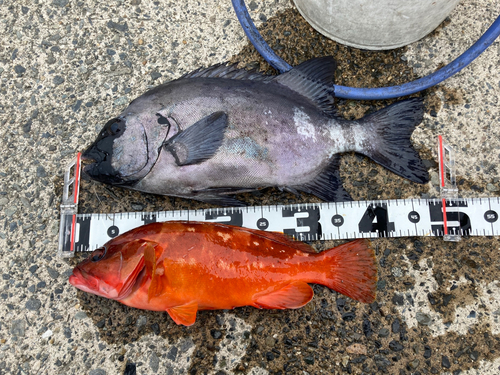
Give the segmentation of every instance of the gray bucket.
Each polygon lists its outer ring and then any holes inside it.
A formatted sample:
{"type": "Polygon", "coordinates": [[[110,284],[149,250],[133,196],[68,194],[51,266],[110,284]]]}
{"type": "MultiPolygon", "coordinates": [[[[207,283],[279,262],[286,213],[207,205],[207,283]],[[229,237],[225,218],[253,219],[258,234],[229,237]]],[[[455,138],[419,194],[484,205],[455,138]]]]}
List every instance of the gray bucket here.
{"type": "Polygon", "coordinates": [[[318,31],[331,39],[343,44],[359,48],[373,50],[382,50],[400,47],[411,43],[420,39],[435,29],[451,12],[460,0],[294,0],[296,6],[304,18],[318,31]]]}

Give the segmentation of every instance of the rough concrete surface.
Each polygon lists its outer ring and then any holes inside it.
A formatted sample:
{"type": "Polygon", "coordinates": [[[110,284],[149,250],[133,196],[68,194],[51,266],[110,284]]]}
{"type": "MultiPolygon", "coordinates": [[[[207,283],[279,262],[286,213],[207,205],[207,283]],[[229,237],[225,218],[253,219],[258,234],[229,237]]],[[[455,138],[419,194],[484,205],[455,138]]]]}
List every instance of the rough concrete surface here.
{"type": "MultiPolygon", "coordinates": [[[[274,73],[248,44],[229,1],[189,1],[112,0],[108,2],[67,0],[0,0],[0,141],[2,146],[0,174],[0,255],[0,374],[261,374],[379,373],[402,374],[500,374],[499,238],[466,238],[457,244],[429,238],[375,239],[379,269],[378,297],[374,304],[362,305],[325,288],[314,285],[315,297],[305,308],[291,311],[268,311],[249,308],[198,313],[197,323],[189,328],[176,326],[166,314],[130,309],[118,303],[77,291],[67,281],[75,261],[56,258],[63,166],[92,142],[102,125],[148,88],[198,68],[231,60],[246,67],[274,73]]],[[[421,94],[426,102],[426,116],[412,138],[430,170],[432,181],[424,186],[409,183],[360,156],[345,155],[341,171],[347,189],[355,199],[387,199],[437,196],[436,136],[441,133],[457,152],[459,190],[462,196],[500,196],[500,44],[497,40],[486,52],[456,76],[421,94]]],[[[289,0],[247,2],[252,15],[270,45],[293,65],[317,55],[333,54],[339,63],[336,79],[341,84],[371,87],[401,83],[430,73],[465,51],[489,26],[500,13],[499,2],[488,0],[463,0],[444,23],[431,35],[405,48],[386,52],[362,51],[335,44],[315,32],[303,21],[289,0]]],[[[200,203],[141,194],[83,181],[81,212],[98,212],[208,207],[200,203]]],[[[319,201],[311,196],[296,197],[270,189],[260,193],[241,196],[248,204],[259,204],[319,201]]],[[[337,101],[340,115],[352,119],[390,102],[337,101]]],[[[331,243],[315,243],[317,250],[325,250],[331,243]]]]}

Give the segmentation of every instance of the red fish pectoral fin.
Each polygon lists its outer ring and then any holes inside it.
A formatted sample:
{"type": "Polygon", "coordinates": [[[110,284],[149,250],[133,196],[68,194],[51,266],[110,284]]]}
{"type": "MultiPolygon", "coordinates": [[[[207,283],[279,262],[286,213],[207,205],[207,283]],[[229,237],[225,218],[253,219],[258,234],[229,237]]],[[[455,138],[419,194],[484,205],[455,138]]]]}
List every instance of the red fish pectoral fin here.
{"type": "Polygon", "coordinates": [[[302,307],[312,299],[314,293],[311,287],[307,283],[301,282],[294,282],[287,285],[281,289],[266,295],[259,297],[252,306],[260,308],[271,309],[293,309],[302,307]]]}
{"type": "Polygon", "coordinates": [[[198,310],[198,306],[197,302],[190,302],[190,303],[182,305],[167,309],[166,311],[175,322],[176,324],[181,325],[190,326],[194,324],[196,319],[196,315],[198,310]]]}
{"type": "Polygon", "coordinates": [[[150,241],[145,241],[141,247],[143,250],[145,263],[146,271],[149,276],[153,277],[155,273],[157,260],[162,253],[163,253],[163,249],[158,243],[150,241]]]}
{"type": "Polygon", "coordinates": [[[159,244],[150,242],[145,245],[144,254],[144,258],[146,270],[147,275],[151,277],[151,281],[150,285],[148,289],[148,302],[154,297],[161,295],[165,288],[166,284],[168,284],[167,279],[164,273],[164,268],[163,263],[157,264],[157,260],[163,251],[163,248],[159,244]]]}

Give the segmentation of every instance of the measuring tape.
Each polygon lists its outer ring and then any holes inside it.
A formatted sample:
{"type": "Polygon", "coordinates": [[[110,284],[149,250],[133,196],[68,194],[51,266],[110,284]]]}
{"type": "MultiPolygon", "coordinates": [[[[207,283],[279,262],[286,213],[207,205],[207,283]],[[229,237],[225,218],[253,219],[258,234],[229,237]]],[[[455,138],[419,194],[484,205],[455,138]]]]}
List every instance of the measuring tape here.
{"type": "Polygon", "coordinates": [[[457,241],[463,236],[500,236],[500,197],[488,198],[456,198],[458,191],[455,184],[454,161],[451,149],[439,137],[438,154],[440,169],[442,199],[410,199],[316,203],[284,205],[150,212],[136,212],[105,214],[77,214],[80,167],[80,154],[69,164],[64,176],[65,184],[62,204],[58,255],[62,257],[72,257],[75,252],[92,251],[103,245],[111,239],[129,230],[148,223],[177,220],[192,221],[215,222],[261,230],[282,232],[301,241],[349,239],[366,238],[428,236],[442,237],[446,240],[457,241]]]}

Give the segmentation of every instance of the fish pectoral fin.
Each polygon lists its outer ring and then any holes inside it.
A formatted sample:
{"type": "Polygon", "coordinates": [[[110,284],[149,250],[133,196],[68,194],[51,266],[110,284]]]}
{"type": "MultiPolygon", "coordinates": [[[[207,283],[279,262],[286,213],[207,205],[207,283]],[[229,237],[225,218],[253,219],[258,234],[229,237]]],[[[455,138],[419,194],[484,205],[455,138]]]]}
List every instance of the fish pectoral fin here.
{"type": "Polygon", "coordinates": [[[258,298],[253,305],[258,308],[273,309],[293,309],[302,307],[312,299],[314,293],[311,287],[306,283],[298,281],[300,282],[294,282],[276,291],[258,298]]]}
{"type": "Polygon", "coordinates": [[[148,289],[148,302],[152,299],[150,298],[158,297],[167,292],[169,284],[167,275],[165,275],[165,269],[163,264],[159,264],[156,269],[151,281],[150,285],[148,289]]]}
{"type": "Polygon", "coordinates": [[[178,166],[197,164],[212,157],[221,145],[224,137],[224,132],[228,124],[227,113],[220,111],[205,117],[168,140],[163,146],[167,150],[173,155],[178,166]]]}
{"type": "Polygon", "coordinates": [[[151,277],[151,281],[148,290],[148,302],[154,297],[158,297],[165,291],[168,284],[168,280],[165,272],[164,263],[160,261],[157,265],[159,256],[163,253],[163,248],[158,244],[153,242],[149,242],[145,245],[144,254],[144,261],[146,270],[146,274],[151,277]]]}
{"type": "Polygon", "coordinates": [[[325,169],[318,174],[314,179],[307,183],[299,186],[293,186],[298,190],[312,194],[326,201],[332,202],[347,201],[351,201],[352,199],[349,193],[344,189],[340,175],[340,155],[334,155],[325,169]]]}
{"type": "Polygon", "coordinates": [[[120,270],[120,279],[124,281],[119,292],[118,299],[125,297],[129,294],[136,282],[138,276],[145,266],[145,258],[143,248],[151,244],[143,239],[138,239],[128,243],[123,247],[121,252],[115,254],[120,254],[122,258],[120,270]]]}
{"type": "Polygon", "coordinates": [[[158,261],[158,260],[163,253],[165,249],[156,242],[152,241],[144,241],[141,247],[143,252],[144,256],[146,271],[149,276],[153,276],[155,273],[158,261]]]}
{"type": "Polygon", "coordinates": [[[182,305],[173,307],[166,310],[170,317],[174,320],[176,324],[181,325],[190,326],[194,324],[196,319],[196,315],[198,310],[198,305],[195,301],[182,305]]]}

